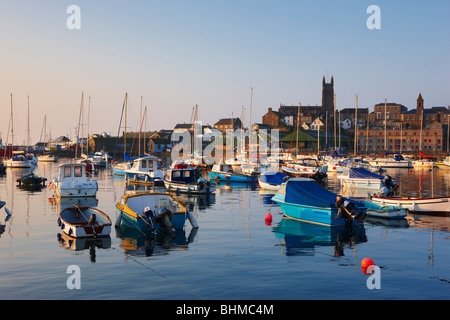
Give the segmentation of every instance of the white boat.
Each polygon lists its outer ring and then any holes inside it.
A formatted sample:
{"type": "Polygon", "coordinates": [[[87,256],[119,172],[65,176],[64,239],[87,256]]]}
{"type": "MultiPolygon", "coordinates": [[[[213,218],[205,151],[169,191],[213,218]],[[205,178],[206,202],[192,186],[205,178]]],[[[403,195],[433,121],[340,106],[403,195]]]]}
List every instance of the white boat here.
{"type": "Polygon", "coordinates": [[[411,161],[409,160],[404,159],[404,157],[400,154],[395,154],[393,157],[379,158],[372,160],[368,160],[369,164],[373,166],[379,166],[385,168],[412,168],[413,166],[411,161]]]}
{"type": "Polygon", "coordinates": [[[5,167],[14,168],[30,168],[32,164],[31,163],[26,157],[24,152],[22,151],[12,151],[13,157],[4,161],[3,164],[4,162],[5,167]]]}
{"type": "Polygon", "coordinates": [[[434,162],[430,159],[420,159],[418,160],[414,160],[413,163],[413,167],[416,168],[423,168],[427,169],[432,168],[436,166],[434,162]]]}
{"type": "Polygon", "coordinates": [[[292,177],[298,177],[311,178],[317,181],[322,181],[327,178],[327,166],[322,166],[314,159],[307,158],[303,159],[299,159],[294,162],[288,163],[284,166],[282,166],[282,172],[286,174],[287,176],[292,177]]]}
{"type": "Polygon", "coordinates": [[[441,169],[450,169],[450,156],[447,156],[443,162],[437,162],[436,165],[438,167],[441,169]]]}
{"type": "Polygon", "coordinates": [[[352,168],[346,168],[342,174],[338,176],[338,178],[344,186],[355,188],[370,189],[374,189],[378,190],[385,185],[383,181],[384,177],[377,174],[371,172],[363,168],[356,168],[350,167],[352,168]]]}
{"type": "Polygon", "coordinates": [[[108,215],[95,208],[84,206],[73,205],[73,206],[63,209],[59,214],[58,225],[64,233],[73,238],[88,238],[107,237],[110,235],[112,223],[108,215]]]}
{"type": "Polygon", "coordinates": [[[36,157],[38,158],[38,162],[56,162],[58,161],[58,157],[54,156],[50,154],[46,154],[36,157]]]}
{"type": "Polygon", "coordinates": [[[125,175],[125,171],[130,169],[132,167],[132,163],[130,162],[123,162],[115,164],[111,165],[113,172],[114,175],[125,175]]]}
{"type": "Polygon", "coordinates": [[[162,171],[158,169],[158,158],[153,156],[146,156],[134,160],[131,168],[125,170],[127,181],[135,183],[152,184],[159,183],[163,183],[164,175],[162,171]]]}
{"type": "Polygon", "coordinates": [[[412,213],[426,213],[440,215],[450,215],[450,197],[433,197],[425,198],[403,197],[395,197],[389,198],[372,196],[374,197],[371,198],[372,202],[383,205],[388,205],[395,206],[408,209],[412,213]]]}
{"type": "Polygon", "coordinates": [[[169,169],[164,173],[164,182],[165,186],[169,192],[185,193],[192,194],[209,194],[215,191],[216,186],[200,176],[193,167],[188,165],[185,163],[176,163],[169,169]]]}
{"type": "Polygon", "coordinates": [[[54,192],[58,197],[92,197],[96,195],[98,189],[98,185],[96,181],[87,177],[86,172],[86,164],[82,163],[66,163],[59,166],[60,169],[59,176],[54,178],[49,186],[54,192]]]}
{"type": "Polygon", "coordinates": [[[344,171],[347,166],[342,160],[332,160],[327,162],[327,172],[332,172],[341,173],[344,171]]]}

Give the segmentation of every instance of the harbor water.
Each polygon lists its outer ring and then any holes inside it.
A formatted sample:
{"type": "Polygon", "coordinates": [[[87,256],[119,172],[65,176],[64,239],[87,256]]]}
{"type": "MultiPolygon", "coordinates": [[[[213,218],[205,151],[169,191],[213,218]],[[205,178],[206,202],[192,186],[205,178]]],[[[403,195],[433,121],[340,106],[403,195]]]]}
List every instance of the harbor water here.
{"type": "MultiPolygon", "coordinates": [[[[54,198],[53,192],[45,186],[39,190],[25,190],[18,187],[16,180],[29,172],[29,169],[7,169],[7,175],[0,177],[0,197],[12,214],[8,218],[4,209],[0,209],[0,300],[20,299],[116,300],[289,300],[330,299],[450,299],[450,218],[421,215],[410,215],[402,221],[369,218],[362,227],[349,230],[335,229],[284,219],[279,206],[271,201],[272,193],[250,184],[219,184],[214,194],[209,196],[182,196],[178,197],[193,213],[199,225],[195,230],[187,223],[185,230],[172,235],[159,234],[154,237],[139,231],[113,228],[110,238],[94,241],[73,240],[63,235],[57,224],[58,211],[69,203],[54,198]],[[370,257],[379,268],[379,288],[368,288],[368,275],[361,271],[361,260],[370,257]],[[79,268],[79,288],[69,288],[72,266],[79,268]],[[271,223],[264,220],[269,212],[272,216],[271,223]]],[[[388,174],[397,180],[402,196],[450,196],[450,171],[434,170],[388,169],[388,174]]],[[[95,175],[99,188],[96,198],[80,200],[80,203],[96,207],[109,215],[114,224],[117,217],[115,205],[127,190],[143,190],[150,187],[127,184],[124,177],[113,175],[109,167],[95,175]]],[[[342,189],[335,174],[329,172],[326,186],[329,190],[354,198],[366,198],[375,191],[348,190],[342,189]]],[[[34,171],[37,175],[47,178],[47,184],[57,175],[58,165],[70,159],[61,159],[59,163],[39,163],[34,171]]]]}

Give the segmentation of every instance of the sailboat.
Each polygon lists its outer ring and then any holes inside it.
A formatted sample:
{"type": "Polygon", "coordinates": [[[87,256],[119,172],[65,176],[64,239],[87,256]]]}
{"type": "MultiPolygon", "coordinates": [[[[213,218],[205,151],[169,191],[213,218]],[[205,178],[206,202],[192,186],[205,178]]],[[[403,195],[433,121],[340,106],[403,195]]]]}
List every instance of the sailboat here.
{"type": "Polygon", "coordinates": [[[423,122],[423,111],[421,117],[420,138],[419,158],[420,159],[413,161],[413,167],[416,168],[431,168],[435,167],[434,157],[427,155],[423,154],[422,151],[422,142],[423,122]]]}
{"type": "Polygon", "coordinates": [[[11,128],[12,143],[11,146],[12,150],[11,155],[12,153],[12,158],[8,159],[3,162],[5,167],[14,168],[29,168],[32,166],[31,165],[30,161],[26,158],[25,153],[24,151],[15,151],[13,150],[14,146],[14,137],[13,122],[14,124],[13,117],[13,102],[12,93],[11,95],[11,114],[10,118],[11,128]]]}
{"type": "MultiPolygon", "coordinates": [[[[45,153],[45,150],[46,148],[44,144],[44,154],[40,156],[37,158],[39,162],[57,162],[59,158],[49,153],[45,153]]],[[[43,126],[44,132],[44,139],[46,139],[46,114],[44,117],[44,122],[43,126]]]]}
{"type": "MultiPolygon", "coordinates": [[[[128,95],[126,92],[123,106],[122,115],[125,113],[125,123],[123,136],[124,138],[124,162],[123,162],[116,164],[112,164],[112,168],[114,176],[115,175],[123,175],[124,177],[126,170],[127,170],[131,169],[133,162],[131,162],[135,159],[130,159],[126,151],[126,135],[127,113],[127,99],[128,95]]],[[[118,134],[119,136],[120,128],[120,124],[119,125],[119,130],[118,134]]],[[[121,119],[120,123],[122,120],[122,117],[121,119]]]]}

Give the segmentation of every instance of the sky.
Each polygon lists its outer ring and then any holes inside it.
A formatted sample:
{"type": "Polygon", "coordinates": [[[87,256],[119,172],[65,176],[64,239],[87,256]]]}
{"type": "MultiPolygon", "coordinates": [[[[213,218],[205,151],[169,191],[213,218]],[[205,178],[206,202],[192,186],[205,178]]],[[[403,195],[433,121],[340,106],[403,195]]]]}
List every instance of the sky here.
{"type": "Polygon", "coordinates": [[[64,134],[73,140],[76,136],[83,93],[83,134],[107,132],[113,136],[124,129],[119,126],[125,94],[128,93],[127,131],[139,131],[142,98],[143,108],[147,107],[146,130],[172,129],[176,124],[191,121],[193,107],[198,105],[199,118],[203,123],[212,125],[221,118],[240,117],[245,109],[245,122],[260,123],[269,106],[277,110],[280,105],[321,105],[322,77],[334,78],[337,109],[355,107],[355,96],[358,95],[358,107],[370,107],[386,100],[404,105],[410,110],[415,108],[418,95],[422,94],[426,108],[450,105],[450,19],[450,2],[443,0],[422,1],[306,0],[144,0],[140,1],[90,0],[0,0],[0,109],[0,129],[3,143],[12,142],[9,128],[12,93],[14,120],[14,144],[26,142],[28,135],[28,95],[30,122],[29,131],[32,145],[40,140],[45,115],[47,119],[47,132],[53,139],[64,134]],[[66,22],[74,17],[67,9],[71,4],[80,7],[80,29],[69,29],[66,22]],[[372,4],[380,8],[380,29],[369,29],[366,24],[374,12],[366,12],[372,4]]]}

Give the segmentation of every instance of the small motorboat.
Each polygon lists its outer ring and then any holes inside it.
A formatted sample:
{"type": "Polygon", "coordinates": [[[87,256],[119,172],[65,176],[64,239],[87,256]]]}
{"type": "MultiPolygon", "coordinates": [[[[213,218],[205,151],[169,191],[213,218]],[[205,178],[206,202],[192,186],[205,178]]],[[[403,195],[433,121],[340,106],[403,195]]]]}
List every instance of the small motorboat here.
{"type": "Polygon", "coordinates": [[[36,174],[32,173],[29,174],[24,176],[16,180],[19,184],[19,186],[36,187],[44,186],[46,184],[47,178],[37,176],[36,174]]]}
{"type": "Polygon", "coordinates": [[[384,176],[379,175],[369,171],[363,168],[354,167],[346,168],[342,174],[337,177],[342,183],[345,186],[356,188],[371,189],[376,189],[378,190],[384,186],[384,176]]]}
{"type": "Polygon", "coordinates": [[[327,174],[328,166],[322,166],[316,161],[318,160],[307,158],[302,159],[297,159],[294,163],[289,163],[282,167],[282,171],[287,175],[291,177],[296,177],[311,178],[319,182],[323,181],[327,178],[327,174]]]}
{"type": "Polygon", "coordinates": [[[253,173],[252,174],[244,173],[239,165],[237,165],[218,163],[220,164],[214,164],[211,170],[207,171],[211,180],[219,181],[236,182],[246,182],[253,183],[257,182],[257,174],[253,173]]]}
{"type": "Polygon", "coordinates": [[[370,201],[362,201],[367,208],[367,217],[373,217],[391,219],[402,219],[407,216],[409,209],[390,205],[384,205],[370,201]]]}
{"type": "Polygon", "coordinates": [[[281,186],[288,178],[284,173],[280,172],[265,172],[259,176],[258,179],[259,186],[264,189],[268,190],[277,191],[281,186]]]}
{"type": "Polygon", "coordinates": [[[38,156],[38,162],[57,162],[59,158],[51,154],[43,154],[45,155],[38,156]]]}
{"type": "Polygon", "coordinates": [[[183,229],[187,218],[193,227],[199,227],[192,213],[187,210],[181,203],[176,200],[168,193],[148,192],[143,193],[133,193],[125,194],[116,206],[119,212],[119,216],[116,222],[116,226],[123,224],[143,231],[166,230],[170,232],[179,229],[183,229]]]}
{"type": "Polygon", "coordinates": [[[188,165],[185,163],[175,163],[172,167],[165,172],[164,177],[164,182],[165,186],[169,192],[185,193],[192,194],[209,194],[215,191],[216,186],[200,176],[201,173],[197,172],[193,167],[188,165]]]}
{"type": "Polygon", "coordinates": [[[53,178],[51,183],[49,184],[48,188],[53,190],[58,197],[95,197],[98,189],[97,181],[87,177],[86,172],[86,163],[68,163],[59,165],[60,171],[58,177],[53,178]]]}
{"type": "Polygon", "coordinates": [[[3,161],[4,165],[9,168],[30,168],[32,165],[30,161],[28,160],[23,151],[13,151],[13,157],[3,161]]]}
{"type": "Polygon", "coordinates": [[[372,196],[371,199],[372,202],[382,205],[387,205],[399,207],[408,209],[410,213],[423,214],[439,215],[446,216],[450,216],[450,197],[430,197],[426,198],[404,197],[386,197],[372,196]]]}
{"type": "Polygon", "coordinates": [[[73,205],[73,206],[64,209],[59,213],[58,224],[62,231],[69,236],[76,238],[105,237],[110,235],[112,223],[108,215],[95,208],[84,206],[73,205]]]}
{"type": "Polygon", "coordinates": [[[317,184],[314,179],[304,178],[293,178],[282,184],[276,195],[271,200],[277,202],[283,211],[284,215],[292,219],[327,226],[335,226],[350,225],[354,223],[361,223],[365,220],[367,208],[362,202],[347,199],[328,190],[317,184]]]}
{"type": "Polygon", "coordinates": [[[391,158],[392,157],[381,158],[377,158],[373,160],[368,160],[369,164],[373,166],[379,166],[385,168],[412,168],[413,166],[412,162],[409,160],[404,159],[404,157],[400,154],[396,154],[391,158]]]}

